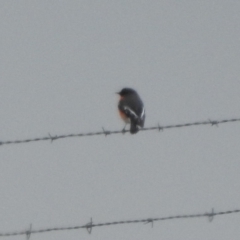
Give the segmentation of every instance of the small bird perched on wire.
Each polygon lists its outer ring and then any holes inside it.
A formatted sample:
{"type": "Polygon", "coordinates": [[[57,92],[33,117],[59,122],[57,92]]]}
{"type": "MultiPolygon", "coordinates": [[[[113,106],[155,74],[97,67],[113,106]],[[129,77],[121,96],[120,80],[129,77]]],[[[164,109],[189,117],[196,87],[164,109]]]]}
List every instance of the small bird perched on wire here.
{"type": "Polygon", "coordinates": [[[118,105],[119,114],[126,124],[123,130],[124,131],[127,124],[130,123],[130,134],[134,134],[138,132],[140,128],[143,128],[145,119],[145,111],[143,103],[137,92],[133,89],[129,88],[124,88],[119,92],[116,93],[120,95],[120,99],[118,105]]]}

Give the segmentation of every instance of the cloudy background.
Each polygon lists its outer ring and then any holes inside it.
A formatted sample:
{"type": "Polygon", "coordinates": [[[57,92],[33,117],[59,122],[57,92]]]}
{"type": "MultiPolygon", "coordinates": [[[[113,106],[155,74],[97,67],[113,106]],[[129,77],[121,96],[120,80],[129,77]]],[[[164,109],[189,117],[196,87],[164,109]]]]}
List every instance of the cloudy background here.
{"type": "MultiPolygon", "coordinates": [[[[209,120],[216,120],[240,117],[239,103],[240,99],[240,2],[232,0],[171,1],[167,0],[99,1],[49,1],[1,0],[0,5],[0,141],[64,134],[101,131],[102,127],[108,130],[121,130],[124,125],[117,113],[117,96],[115,92],[126,86],[135,88],[143,99],[146,109],[146,127],[209,120]]],[[[133,136],[129,134],[65,139],[52,142],[46,141],[13,145],[1,145],[0,153],[0,233],[28,229],[31,222],[34,229],[88,224],[92,216],[94,223],[184,214],[205,213],[213,208],[216,212],[240,208],[240,150],[239,145],[240,123],[228,123],[217,126],[203,126],[157,131],[143,131],[133,136]]],[[[31,239],[60,240],[90,239],[94,240],[103,239],[127,240],[138,239],[196,239],[238,240],[240,236],[240,213],[216,217],[210,224],[207,218],[155,222],[154,226],[141,224],[122,225],[94,228],[90,236],[86,230],[62,231],[31,235],[31,239]]],[[[2,237],[2,239],[26,239],[25,235],[13,237],[2,237]]]]}

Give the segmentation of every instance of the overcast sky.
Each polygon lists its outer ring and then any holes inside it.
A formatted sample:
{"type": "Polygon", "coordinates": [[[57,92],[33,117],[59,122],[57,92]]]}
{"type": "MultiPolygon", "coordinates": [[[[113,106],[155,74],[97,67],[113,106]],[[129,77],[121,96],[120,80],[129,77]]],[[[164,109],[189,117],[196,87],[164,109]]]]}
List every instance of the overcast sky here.
{"type": "MultiPolygon", "coordinates": [[[[1,0],[0,5],[0,141],[31,138],[65,134],[101,131],[102,127],[107,130],[121,130],[124,125],[117,113],[118,96],[114,93],[125,87],[132,87],[138,91],[146,107],[146,127],[161,125],[178,124],[197,121],[229,119],[240,116],[240,1],[208,0],[177,0],[87,1],[49,1],[1,0]]],[[[169,216],[183,214],[205,213],[213,209],[217,211],[240,209],[240,149],[239,145],[240,123],[228,123],[217,126],[201,126],[158,131],[143,131],[135,135],[123,134],[62,139],[53,142],[45,141],[22,144],[0,146],[0,233],[28,229],[31,222],[34,229],[88,224],[92,216],[94,223],[169,216]]],[[[94,228],[90,236],[85,229],[44,233],[31,235],[31,240],[73,240],[77,239],[106,240],[160,239],[174,240],[178,239],[191,240],[213,239],[222,240],[238,240],[240,236],[240,213],[215,217],[211,223],[205,218],[155,222],[153,228],[148,224],[120,225],[94,228]]],[[[26,239],[25,235],[13,237],[2,237],[2,239],[26,239]]]]}

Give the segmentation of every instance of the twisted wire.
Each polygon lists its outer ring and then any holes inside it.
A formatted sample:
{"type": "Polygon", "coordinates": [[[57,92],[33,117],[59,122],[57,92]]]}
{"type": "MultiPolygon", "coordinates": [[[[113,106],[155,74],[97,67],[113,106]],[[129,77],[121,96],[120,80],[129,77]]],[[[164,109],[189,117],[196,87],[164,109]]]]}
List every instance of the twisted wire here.
{"type": "Polygon", "coordinates": [[[0,237],[5,237],[22,235],[26,235],[28,240],[29,239],[31,234],[36,234],[49,232],[56,231],[65,231],[81,229],[85,229],[90,233],[92,232],[92,228],[96,227],[100,227],[116,225],[128,224],[141,223],[148,224],[146,223],[151,223],[153,227],[153,222],[160,221],[172,220],[177,219],[188,219],[206,217],[208,218],[210,222],[212,221],[215,216],[231,214],[238,213],[240,212],[240,209],[224,211],[216,212],[215,213],[213,208],[210,212],[196,214],[180,215],[179,215],[155,218],[138,219],[134,220],[128,220],[109,222],[102,223],[98,223],[94,224],[92,220],[88,223],[83,225],[68,227],[59,227],[49,228],[34,230],[32,228],[32,223],[29,230],[17,231],[2,233],[0,233],[0,237]]]}
{"type": "MultiPolygon", "coordinates": [[[[41,141],[45,141],[49,140],[52,142],[59,139],[69,138],[76,137],[85,137],[90,136],[105,135],[105,136],[113,134],[123,134],[129,132],[129,130],[116,130],[112,131],[106,130],[102,127],[102,131],[84,133],[68,134],[51,136],[53,135],[49,134],[47,135],[49,136],[26,139],[19,140],[1,141],[0,142],[0,146],[3,145],[15,144],[26,143],[41,141]]],[[[140,131],[144,131],[157,130],[162,131],[165,129],[181,128],[186,127],[195,126],[206,125],[217,126],[220,124],[234,122],[239,122],[240,118],[232,118],[234,119],[213,120],[202,121],[186,123],[182,124],[168,125],[162,126],[158,124],[157,126],[147,127],[140,129],[140,131]]]]}

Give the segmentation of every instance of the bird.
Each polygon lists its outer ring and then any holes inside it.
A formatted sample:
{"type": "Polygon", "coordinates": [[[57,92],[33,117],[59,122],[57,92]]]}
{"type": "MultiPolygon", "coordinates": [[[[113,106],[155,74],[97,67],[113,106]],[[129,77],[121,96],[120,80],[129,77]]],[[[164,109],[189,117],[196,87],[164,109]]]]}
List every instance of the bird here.
{"type": "Polygon", "coordinates": [[[145,112],[144,105],[140,97],[136,91],[134,89],[130,88],[123,88],[120,92],[116,92],[120,97],[118,104],[118,108],[120,116],[124,121],[125,122],[125,126],[123,129],[123,133],[125,130],[126,125],[130,123],[130,133],[132,134],[136,134],[139,130],[139,129],[144,127],[145,117],[145,112]]]}

